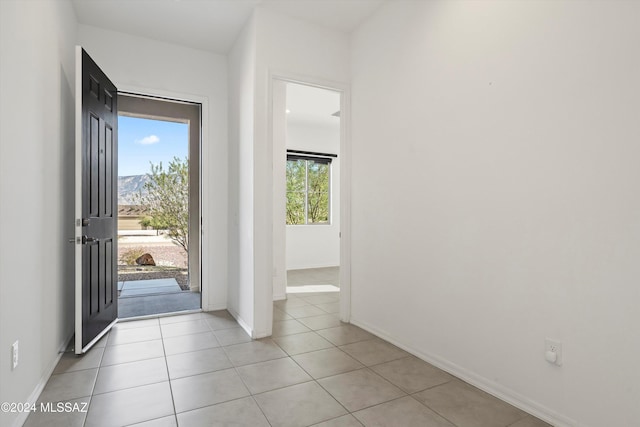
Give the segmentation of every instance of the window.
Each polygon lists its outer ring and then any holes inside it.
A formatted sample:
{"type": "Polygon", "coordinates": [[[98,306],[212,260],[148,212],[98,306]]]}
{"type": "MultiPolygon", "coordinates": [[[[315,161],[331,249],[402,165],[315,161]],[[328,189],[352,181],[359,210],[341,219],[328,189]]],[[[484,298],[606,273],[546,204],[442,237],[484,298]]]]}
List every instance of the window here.
{"type": "Polygon", "coordinates": [[[286,213],[286,225],[325,224],[330,224],[330,177],[331,157],[315,157],[292,154],[288,154],[286,168],[286,192],[287,196],[286,213]]]}

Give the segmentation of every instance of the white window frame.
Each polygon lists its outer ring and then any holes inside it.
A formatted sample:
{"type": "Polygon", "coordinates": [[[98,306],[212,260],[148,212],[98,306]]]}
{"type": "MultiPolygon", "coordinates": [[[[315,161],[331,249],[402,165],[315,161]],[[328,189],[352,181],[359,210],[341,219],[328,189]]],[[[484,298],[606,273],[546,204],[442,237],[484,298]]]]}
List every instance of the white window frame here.
{"type": "MultiPolygon", "coordinates": [[[[291,159],[287,158],[286,162],[293,161],[297,161],[301,160],[305,162],[305,180],[304,203],[304,224],[285,224],[288,226],[325,226],[332,225],[332,173],[333,169],[331,160],[321,163],[327,165],[329,169],[329,175],[327,187],[328,203],[328,217],[327,222],[322,222],[310,223],[308,213],[309,173],[309,162],[314,160],[311,156],[306,158],[301,158],[291,159]]],[[[317,157],[321,159],[325,157],[317,157]]]]}

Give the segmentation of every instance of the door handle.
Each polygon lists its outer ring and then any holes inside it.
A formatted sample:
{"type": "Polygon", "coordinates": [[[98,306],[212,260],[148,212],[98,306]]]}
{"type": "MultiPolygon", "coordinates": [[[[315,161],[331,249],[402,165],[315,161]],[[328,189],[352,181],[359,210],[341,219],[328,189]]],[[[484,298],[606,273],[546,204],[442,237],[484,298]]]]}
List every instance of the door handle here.
{"type": "Polygon", "coordinates": [[[100,239],[92,237],[89,237],[85,235],[83,235],[82,238],[82,244],[91,244],[98,243],[100,239]]]}

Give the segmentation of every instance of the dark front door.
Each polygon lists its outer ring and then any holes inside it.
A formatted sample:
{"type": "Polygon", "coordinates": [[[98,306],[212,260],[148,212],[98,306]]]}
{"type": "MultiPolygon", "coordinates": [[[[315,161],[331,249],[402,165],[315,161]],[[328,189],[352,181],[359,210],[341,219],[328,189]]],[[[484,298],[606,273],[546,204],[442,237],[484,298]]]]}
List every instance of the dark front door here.
{"type": "Polygon", "coordinates": [[[81,105],[76,106],[81,117],[77,137],[81,135],[76,155],[82,166],[76,171],[81,177],[81,186],[75,185],[81,196],[75,203],[80,203],[81,217],[77,219],[77,243],[80,247],[81,283],[76,283],[76,333],[75,352],[79,354],[84,352],[110,328],[117,318],[117,168],[117,90],[115,86],[82,48],[78,48],[77,60],[81,62],[81,82],[77,82],[77,89],[82,91],[75,96],[81,96],[81,105]]]}

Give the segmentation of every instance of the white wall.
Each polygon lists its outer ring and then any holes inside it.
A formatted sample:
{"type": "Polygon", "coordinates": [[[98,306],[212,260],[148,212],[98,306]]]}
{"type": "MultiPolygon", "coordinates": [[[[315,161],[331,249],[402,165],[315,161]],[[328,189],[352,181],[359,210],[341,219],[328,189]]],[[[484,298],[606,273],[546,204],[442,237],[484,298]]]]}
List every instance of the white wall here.
{"type": "Polygon", "coordinates": [[[228,309],[248,332],[253,336],[254,314],[254,254],[253,231],[254,216],[253,201],[253,163],[255,62],[255,22],[252,16],[229,53],[229,187],[229,213],[230,223],[228,239],[229,243],[229,284],[228,309]]]}
{"type": "Polygon", "coordinates": [[[212,53],[84,25],[78,25],[78,41],[116,85],[120,89],[203,102],[202,179],[202,207],[203,219],[202,262],[203,308],[211,310],[226,308],[228,270],[227,256],[228,176],[227,112],[227,62],[226,57],[212,53]]]}
{"type": "MultiPolygon", "coordinates": [[[[330,189],[331,205],[331,225],[302,225],[286,227],[286,270],[338,266],[340,261],[340,156],[332,160],[331,169],[330,189]]],[[[335,124],[327,126],[302,123],[287,123],[287,149],[336,154],[340,154],[340,124],[337,119],[335,124]]]]}
{"type": "MultiPolygon", "coordinates": [[[[73,245],[67,243],[67,239],[73,236],[74,140],[74,48],[76,33],[75,13],[69,1],[24,1],[2,0],[0,4],[0,290],[0,402],[24,402],[34,398],[50,374],[58,358],[58,353],[68,342],[73,331],[73,245]],[[19,340],[20,360],[17,369],[11,370],[10,347],[15,340],[19,340]]],[[[0,426],[20,425],[27,416],[1,412],[0,426]]]]}
{"type": "Polygon", "coordinates": [[[602,426],[632,426],[640,421],[640,337],[637,326],[640,322],[640,261],[640,190],[640,144],[640,96],[639,3],[611,1],[573,2],[438,1],[428,2],[399,1],[386,3],[352,38],[353,161],[352,172],[352,320],[447,369],[559,425],[602,426]],[[544,337],[560,339],[564,347],[564,366],[556,367],[544,362],[544,337]]]}
{"type": "Polygon", "coordinates": [[[284,294],[284,289],[275,289],[273,276],[274,258],[273,247],[283,247],[274,243],[274,239],[286,236],[274,236],[273,229],[273,167],[274,149],[283,151],[285,147],[274,147],[271,140],[271,78],[273,74],[285,74],[289,76],[297,76],[302,80],[315,79],[343,84],[349,81],[349,49],[348,36],[338,31],[315,25],[258,7],[254,13],[256,21],[256,58],[254,142],[253,150],[254,160],[254,226],[255,322],[256,336],[267,336],[271,334],[273,296],[284,294]]]}

